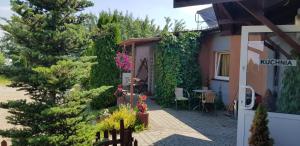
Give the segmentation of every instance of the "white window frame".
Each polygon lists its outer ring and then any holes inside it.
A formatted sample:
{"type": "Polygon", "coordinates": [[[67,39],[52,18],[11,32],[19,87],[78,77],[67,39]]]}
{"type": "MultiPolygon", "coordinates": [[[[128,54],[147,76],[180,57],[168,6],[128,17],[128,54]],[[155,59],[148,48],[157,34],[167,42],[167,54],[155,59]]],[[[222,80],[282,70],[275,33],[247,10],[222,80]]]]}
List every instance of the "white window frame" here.
{"type": "Polygon", "coordinates": [[[230,55],[230,53],[228,52],[215,52],[215,72],[214,70],[215,74],[215,79],[221,80],[225,80],[227,81],[229,80],[229,76],[220,76],[218,75],[220,62],[221,60],[221,55],[230,55]]]}

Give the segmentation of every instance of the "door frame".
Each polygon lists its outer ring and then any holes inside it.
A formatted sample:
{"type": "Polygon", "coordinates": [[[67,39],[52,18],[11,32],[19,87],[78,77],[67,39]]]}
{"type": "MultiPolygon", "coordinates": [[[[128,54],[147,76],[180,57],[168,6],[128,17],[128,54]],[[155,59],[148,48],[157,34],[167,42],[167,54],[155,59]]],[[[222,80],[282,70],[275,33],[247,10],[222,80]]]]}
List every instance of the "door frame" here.
{"type": "MultiPolygon", "coordinates": [[[[249,138],[245,138],[245,130],[249,131],[249,129],[245,129],[245,124],[244,126],[245,120],[245,116],[248,115],[254,116],[254,111],[248,110],[246,109],[245,104],[245,99],[246,85],[247,75],[248,49],[248,37],[249,33],[256,33],[263,32],[261,33],[268,32],[274,32],[266,26],[262,25],[263,26],[242,26],[241,38],[240,63],[239,87],[238,112],[238,119],[237,140],[237,145],[239,146],[243,146],[244,144],[244,139],[248,139],[249,138]]],[[[292,25],[278,25],[279,28],[284,32],[300,32],[300,26],[292,25]]],[[[299,115],[291,115],[287,117],[287,114],[273,113],[269,113],[269,116],[274,115],[272,116],[276,116],[280,115],[280,117],[292,118],[294,118],[299,119],[299,115]]]]}

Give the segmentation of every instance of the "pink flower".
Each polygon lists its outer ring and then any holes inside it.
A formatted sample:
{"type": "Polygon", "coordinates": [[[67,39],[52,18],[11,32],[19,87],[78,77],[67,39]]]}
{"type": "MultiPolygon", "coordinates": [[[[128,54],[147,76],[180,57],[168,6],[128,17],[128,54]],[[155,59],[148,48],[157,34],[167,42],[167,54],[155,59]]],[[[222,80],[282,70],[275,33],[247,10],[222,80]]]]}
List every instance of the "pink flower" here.
{"type": "Polygon", "coordinates": [[[115,60],[117,67],[121,69],[122,70],[126,71],[130,71],[131,67],[131,63],[129,57],[126,53],[122,53],[118,51],[116,56],[115,59],[115,60]]]}

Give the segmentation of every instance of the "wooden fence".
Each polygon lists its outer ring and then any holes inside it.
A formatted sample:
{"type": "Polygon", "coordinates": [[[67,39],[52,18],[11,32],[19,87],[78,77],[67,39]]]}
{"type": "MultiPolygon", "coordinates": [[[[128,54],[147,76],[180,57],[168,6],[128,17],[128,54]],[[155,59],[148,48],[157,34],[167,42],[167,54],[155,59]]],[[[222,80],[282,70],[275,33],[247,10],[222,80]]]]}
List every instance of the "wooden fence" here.
{"type": "Polygon", "coordinates": [[[100,132],[97,132],[96,135],[96,139],[94,145],[95,146],[110,146],[108,145],[116,146],[119,144],[122,146],[138,146],[138,141],[132,137],[133,129],[131,128],[125,129],[124,126],[124,122],[122,119],[120,122],[120,129],[119,133],[120,135],[118,140],[117,135],[118,137],[117,132],[119,132],[115,129],[109,131],[107,130],[104,131],[104,138],[102,141],[100,140],[101,136],[100,137],[100,132]],[[109,139],[109,132],[111,135],[111,139],[109,139]]]}
{"type": "Polygon", "coordinates": [[[1,143],[1,146],[7,146],[7,143],[4,139],[1,143]]]}

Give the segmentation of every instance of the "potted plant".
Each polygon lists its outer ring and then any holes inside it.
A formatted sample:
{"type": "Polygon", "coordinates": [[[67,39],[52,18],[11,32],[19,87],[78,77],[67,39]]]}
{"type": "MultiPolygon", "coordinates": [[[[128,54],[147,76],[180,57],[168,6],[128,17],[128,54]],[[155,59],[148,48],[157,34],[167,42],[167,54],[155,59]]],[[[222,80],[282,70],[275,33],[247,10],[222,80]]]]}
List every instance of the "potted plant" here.
{"type": "Polygon", "coordinates": [[[147,111],[147,104],[145,102],[147,98],[147,96],[145,95],[140,95],[137,103],[137,108],[138,110],[137,114],[137,118],[142,122],[145,128],[149,127],[148,126],[149,120],[149,113],[147,111]]]}
{"type": "Polygon", "coordinates": [[[126,103],[126,99],[125,98],[126,94],[123,92],[123,88],[121,84],[119,85],[118,86],[118,87],[114,94],[117,98],[117,105],[125,104],[126,103]]]}

